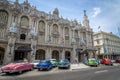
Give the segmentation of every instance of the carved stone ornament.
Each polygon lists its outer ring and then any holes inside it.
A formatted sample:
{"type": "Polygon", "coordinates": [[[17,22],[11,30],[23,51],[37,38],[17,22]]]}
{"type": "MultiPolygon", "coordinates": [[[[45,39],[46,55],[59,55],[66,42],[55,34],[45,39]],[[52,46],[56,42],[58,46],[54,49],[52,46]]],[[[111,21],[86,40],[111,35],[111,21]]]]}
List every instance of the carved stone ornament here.
{"type": "Polygon", "coordinates": [[[7,7],[8,5],[8,1],[6,0],[0,0],[0,7],[7,7]]]}
{"type": "Polygon", "coordinates": [[[16,3],[15,2],[13,6],[11,6],[12,13],[15,15],[16,15],[20,14],[22,9],[20,5],[21,4],[16,3]]]}
{"type": "Polygon", "coordinates": [[[54,38],[58,38],[59,36],[59,32],[56,31],[52,33],[52,35],[54,38]]]}

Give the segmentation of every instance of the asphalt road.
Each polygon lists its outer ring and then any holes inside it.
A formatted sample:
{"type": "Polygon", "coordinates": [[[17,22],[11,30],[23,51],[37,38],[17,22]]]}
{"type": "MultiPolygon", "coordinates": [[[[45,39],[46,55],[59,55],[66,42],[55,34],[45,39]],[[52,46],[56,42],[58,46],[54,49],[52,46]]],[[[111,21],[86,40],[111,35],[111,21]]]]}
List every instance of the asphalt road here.
{"type": "Polygon", "coordinates": [[[26,75],[25,77],[24,74],[28,73],[26,72],[21,75],[15,74],[9,75],[5,75],[5,74],[0,76],[0,80],[120,80],[120,74],[119,76],[120,72],[120,66],[107,66],[109,67],[97,68],[90,68],[86,70],[87,69],[81,70],[73,70],[75,71],[66,70],[68,71],[64,70],[60,72],[54,72],[48,71],[50,72],[44,72],[44,70],[42,74],[39,73],[41,72],[37,72],[40,74],[35,75],[33,74],[35,73],[30,73],[34,75],[29,76],[26,75]],[[6,77],[7,78],[2,78],[2,77],[6,77]]]}

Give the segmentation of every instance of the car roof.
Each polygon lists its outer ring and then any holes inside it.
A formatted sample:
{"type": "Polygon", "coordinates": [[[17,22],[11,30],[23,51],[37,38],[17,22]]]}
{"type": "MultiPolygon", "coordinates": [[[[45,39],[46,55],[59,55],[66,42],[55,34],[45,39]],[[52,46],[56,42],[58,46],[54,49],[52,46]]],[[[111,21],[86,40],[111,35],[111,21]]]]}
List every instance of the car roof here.
{"type": "Polygon", "coordinates": [[[89,58],[91,59],[87,59],[90,60],[97,60],[94,58],[89,58]]]}
{"type": "Polygon", "coordinates": [[[49,59],[52,60],[57,60],[55,59],[49,59]]]}

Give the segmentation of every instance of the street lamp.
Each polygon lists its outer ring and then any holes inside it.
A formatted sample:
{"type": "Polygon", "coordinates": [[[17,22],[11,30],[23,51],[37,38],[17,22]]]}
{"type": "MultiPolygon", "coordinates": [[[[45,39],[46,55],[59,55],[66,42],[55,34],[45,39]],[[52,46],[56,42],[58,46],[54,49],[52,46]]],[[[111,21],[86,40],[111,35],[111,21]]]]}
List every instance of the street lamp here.
{"type": "Polygon", "coordinates": [[[34,51],[34,50],[36,46],[34,45],[32,46],[33,50],[33,56],[35,54],[34,51]]]}
{"type": "Polygon", "coordinates": [[[11,43],[9,43],[10,50],[9,54],[11,54],[11,49],[13,46],[13,44],[11,43]]]}

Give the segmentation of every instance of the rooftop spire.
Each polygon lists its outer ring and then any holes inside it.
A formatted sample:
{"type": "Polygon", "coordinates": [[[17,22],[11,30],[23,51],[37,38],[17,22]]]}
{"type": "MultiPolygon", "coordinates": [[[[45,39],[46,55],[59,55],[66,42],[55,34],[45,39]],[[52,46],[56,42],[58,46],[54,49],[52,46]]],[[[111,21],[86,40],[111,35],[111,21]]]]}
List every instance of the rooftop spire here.
{"type": "Polygon", "coordinates": [[[26,3],[28,3],[28,0],[26,0],[26,3]]]}
{"type": "Polygon", "coordinates": [[[16,3],[19,3],[19,0],[16,0],[16,3]]]}
{"type": "Polygon", "coordinates": [[[84,16],[88,16],[86,14],[86,10],[84,10],[84,16]]]}

